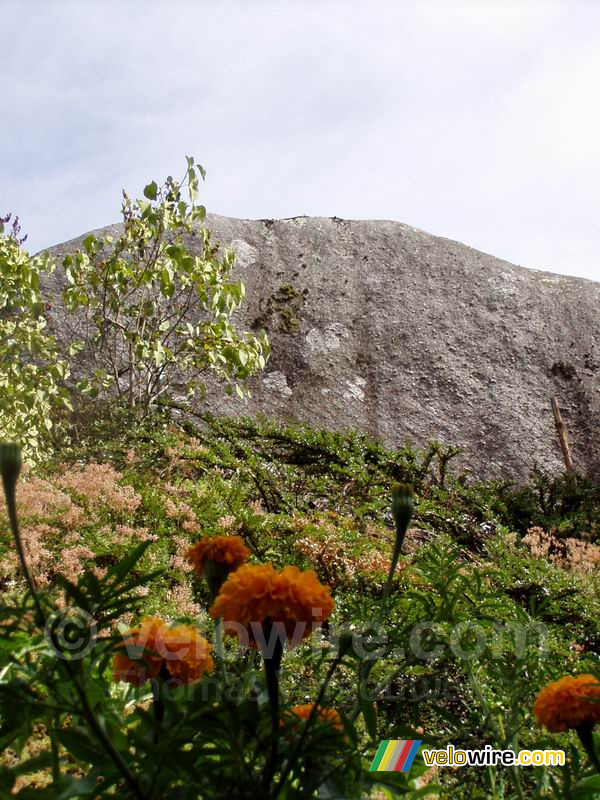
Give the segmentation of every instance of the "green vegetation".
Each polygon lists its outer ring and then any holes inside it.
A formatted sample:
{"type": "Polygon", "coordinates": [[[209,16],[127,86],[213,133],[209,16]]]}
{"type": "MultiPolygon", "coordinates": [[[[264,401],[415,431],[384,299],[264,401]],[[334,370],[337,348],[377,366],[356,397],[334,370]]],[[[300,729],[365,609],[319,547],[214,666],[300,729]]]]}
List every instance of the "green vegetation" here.
{"type": "Polygon", "coordinates": [[[308,288],[301,291],[289,283],[284,283],[274,292],[270,295],[265,303],[261,300],[260,305],[261,312],[251,325],[255,329],[261,329],[270,330],[274,327],[281,332],[293,335],[299,332],[302,313],[308,292],[308,288]]]}
{"type": "Polygon", "coordinates": [[[586,476],[576,476],[568,473],[558,476],[548,475],[540,471],[534,471],[527,485],[519,487],[507,485],[498,485],[498,495],[495,506],[503,518],[507,520],[514,530],[524,533],[532,526],[540,526],[558,533],[559,535],[594,540],[600,535],[600,484],[586,476]]]}
{"type": "Polygon", "coordinates": [[[225,383],[225,391],[245,397],[247,378],[263,368],[271,350],[265,332],[238,334],[232,323],[232,316],[243,300],[246,287],[230,278],[236,255],[229,248],[219,255],[219,246],[211,241],[210,231],[203,225],[206,209],[196,203],[200,178],[204,179],[204,169],[187,156],[187,168],[182,182],[169,176],[161,188],[153,181],[144,188],[144,198],[132,201],[124,191],[122,207],[123,229],[119,237],[87,235],[80,249],[66,255],[58,266],[48,253],[32,257],[24,250],[16,228],[5,234],[3,225],[11,219],[0,220],[0,439],[18,442],[30,458],[38,458],[47,445],[53,412],[60,404],[70,407],[68,378],[71,370],[65,353],[59,357],[56,342],[46,333],[44,279],[56,271],[65,312],[76,335],[69,344],[68,358],[80,357],[89,367],[76,383],[77,393],[117,399],[135,411],[136,419],[147,415],[166,394],[175,392],[190,399],[204,391],[203,377],[209,371],[225,383]]]}
{"type": "MultiPolygon", "coordinates": [[[[0,698],[5,787],[17,781],[23,797],[380,797],[393,795],[455,798],[596,797],[598,778],[573,731],[552,734],[538,728],[531,712],[535,696],[546,683],[567,674],[597,673],[600,650],[600,608],[594,527],[586,531],[581,510],[596,487],[590,481],[567,479],[545,483],[543,498],[552,493],[554,517],[544,533],[568,544],[560,555],[534,536],[521,535],[524,496],[535,513],[542,478],[521,490],[497,484],[469,484],[451,474],[452,453],[435,444],[423,453],[408,447],[393,451],[361,434],[318,432],[307,427],[186,415],[166,408],[134,425],[132,412],[90,404],[78,424],[55,428],[60,447],[52,458],[20,481],[19,507],[24,545],[38,593],[91,612],[103,633],[90,655],[73,663],[93,700],[93,708],[135,777],[145,776],[151,762],[165,765],[150,790],[144,780],[138,796],[112,765],[83,712],[41,711],[44,681],[55,667],[32,623],[13,622],[22,603],[24,584],[14,578],[16,564],[7,521],[2,532],[5,630],[0,698]],[[341,714],[343,734],[314,718],[288,775],[286,764],[299,741],[294,724],[283,734],[274,768],[268,765],[270,718],[268,681],[256,649],[237,657],[235,642],[226,636],[222,659],[212,651],[236,689],[226,701],[217,690],[221,676],[203,680],[214,694],[175,697],[158,723],[150,713],[151,691],[111,681],[110,659],[118,644],[113,625],[159,614],[173,623],[198,624],[209,641],[215,641],[211,589],[192,572],[184,552],[200,538],[223,534],[240,536],[251,552],[250,563],[315,570],[320,581],[331,588],[336,607],[319,634],[285,653],[279,683],[281,714],[315,700],[323,685],[322,705],[341,714]],[[568,767],[429,769],[419,754],[410,773],[368,773],[369,764],[383,739],[417,738],[430,747],[521,749],[562,748],[567,753],[568,767]],[[413,515],[386,602],[382,602],[396,541],[390,494],[397,481],[414,485],[413,515]],[[259,782],[272,772],[268,789],[259,782]],[[105,774],[103,790],[95,779],[105,774]]],[[[53,689],[71,709],[79,702],[56,684],[53,689]]],[[[539,527],[544,518],[534,515],[526,524],[539,527]]]]}
{"type": "Polygon", "coordinates": [[[10,220],[10,215],[0,222],[0,439],[19,441],[30,457],[39,456],[42,441],[46,438],[52,423],[51,411],[58,405],[69,405],[65,384],[69,371],[67,363],[58,356],[55,341],[47,332],[43,312],[44,306],[40,290],[40,277],[55,270],[51,259],[45,255],[30,257],[21,247],[22,241],[18,237],[18,223],[4,234],[4,224],[10,220]]]}
{"type": "MultiPolygon", "coordinates": [[[[174,384],[190,398],[203,389],[202,375],[210,370],[228,383],[227,389],[244,396],[243,385],[248,377],[265,366],[270,347],[264,333],[238,335],[231,323],[231,317],[242,301],[245,291],[242,282],[229,280],[236,254],[229,249],[218,259],[218,245],[211,242],[210,231],[202,225],[206,214],[205,208],[195,204],[200,179],[204,177],[204,170],[188,157],[185,179],[179,183],[169,176],[161,188],[153,181],[144,188],[144,199],[132,202],[125,192],[122,209],[123,231],[118,238],[90,235],[83,240],[83,249],[66,256],[61,263],[69,283],[63,294],[66,309],[83,312],[88,326],[87,343],[100,350],[107,365],[95,374],[96,381],[83,380],[78,387],[83,391],[111,390],[140,416],[144,416],[174,384]],[[195,237],[201,244],[201,255],[195,255],[185,237],[195,237]],[[187,191],[187,201],[181,196],[187,191]]],[[[83,348],[87,342],[81,341],[77,346],[83,348]]]]}

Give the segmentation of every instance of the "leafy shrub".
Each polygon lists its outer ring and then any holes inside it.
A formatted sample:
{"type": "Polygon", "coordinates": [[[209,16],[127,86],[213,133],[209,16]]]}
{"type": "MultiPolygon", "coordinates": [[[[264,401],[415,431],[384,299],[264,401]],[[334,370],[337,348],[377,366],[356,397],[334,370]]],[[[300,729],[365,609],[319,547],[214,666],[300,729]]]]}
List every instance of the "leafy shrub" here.
{"type": "MultiPolygon", "coordinates": [[[[86,374],[77,382],[78,391],[92,395],[117,396],[121,406],[127,406],[136,420],[147,415],[160,399],[171,393],[189,397],[202,392],[205,372],[210,371],[226,382],[225,391],[245,396],[247,378],[264,367],[270,351],[265,332],[238,334],[231,319],[244,297],[243,283],[230,280],[236,254],[228,249],[220,256],[205,226],[205,208],[194,203],[204,170],[188,157],[186,175],[181,183],[169,177],[160,189],[154,181],[144,188],[144,199],[133,201],[125,194],[122,207],[123,231],[116,239],[91,234],[84,239],[83,248],[64,257],[59,267],[68,281],[62,295],[65,308],[74,315],[74,327],[82,337],[70,342],[68,358],[72,359],[84,349],[79,370],[86,374]],[[195,256],[188,245],[191,238],[201,244],[201,256],[195,256]],[[98,365],[90,375],[90,364],[98,365]]],[[[23,249],[17,220],[8,234],[3,232],[10,215],[0,221],[0,438],[19,442],[28,458],[39,458],[50,442],[49,433],[60,408],[71,408],[67,386],[71,365],[59,355],[55,340],[47,333],[41,282],[56,270],[55,260],[47,253],[32,257],[23,249]]]]}
{"type": "Polygon", "coordinates": [[[53,272],[54,266],[47,255],[31,256],[21,246],[23,240],[18,240],[18,227],[9,233],[4,233],[0,224],[0,438],[19,442],[28,458],[36,461],[47,444],[54,411],[57,406],[70,405],[65,385],[69,372],[68,364],[59,357],[54,339],[47,333],[43,300],[40,291],[40,278],[53,272]]]}
{"type": "Polygon", "coordinates": [[[505,523],[513,529],[524,535],[530,527],[542,527],[559,536],[580,537],[595,539],[600,531],[600,483],[587,476],[567,474],[557,476],[538,471],[533,473],[528,484],[518,487],[507,485],[501,487],[494,505],[505,523]]]}
{"type": "Polygon", "coordinates": [[[197,227],[205,220],[205,208],[195,204],[200,176],[204,177],[204,170],[188,157],[185,179],[179,183],[170,176],[160,189],[154,181],[144,188],[144,199],[133,201],[125,194],[122,207],[123,231],[118,237],[89,235],[83,240],[83,249],[66,256],[61,262],[69,283],[62,295],[67,309],[85,316],[85,338],[77,346],[97,349],[106,367],[97,371],[93,379],[83,379],[79,385],[82,390],[95,393],[111,389],[139,416],[145,416],[164,394],[176,388],[191,397],[202,388],[202,376],[209,369],[228,383],[227,388],[243,397],[246,378],[264,367],[270,351],[265,332],[237,334],[230,319],[243,300],[245,290],[242,282],[229,280],[236,254],[227,249],[220,259],[207,227],[197,227]],[[197,256],[189,249],[187,236],[201,243],[201,255],[197,256]]]}

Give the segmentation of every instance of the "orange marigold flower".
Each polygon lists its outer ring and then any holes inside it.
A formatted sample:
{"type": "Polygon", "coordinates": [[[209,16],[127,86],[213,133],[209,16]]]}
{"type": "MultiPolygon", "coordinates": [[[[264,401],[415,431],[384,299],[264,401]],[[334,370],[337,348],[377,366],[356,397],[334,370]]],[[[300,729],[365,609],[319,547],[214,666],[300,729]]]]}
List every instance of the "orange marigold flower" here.
{"type": "Polygon", "coordinates": [[[165,664],[171,676],[178,679],[187,684],[200,680],[205,672],[212,672],[214,668],[214,662],[210,654],[211,646],[204,637],[200,635],[196,628],[185,625],[178,625],[167,632],[165,638],[166,653],[165,664]]]}
{"type": "MultiPolygon", "coordinates": [[[[319,707],[316,716],[319,721],[325,724],[328,724],[340,731],[344,728],[342,720],[337,710],[331,708],[319,707]]],[[[307,720],[312,712],[315,704],[308,703],[295,706],[291,709],[291,713],[303,720],[307,720]]]]}
{"type": "Polygon", "coordinates": [[[156,617],[146,617],[141,620],[140,625],[136,628],[130,628],[123,633],[123,643],[119,646],[127,648],[127,653],[117,653],[113,660],[113,679],[118,682],[122,681],[141,686],[149,679],[157,676],[163,661],[164,647],[164,636],[169,626],[163,619],[156,617]]]}
{"type": "Polygon", "coordinates": [[[246,561],[251,553],[240,536],[218,535],[216,536],[207,536],[203,538],[187,551],[186,556],[193,566],[196,573],[201,577],[204,572],[206,562],[211,561],[224,566],[229,571],[235,570],[246,561]]]}
{"type": "Polygon", "coordinates": [[[121,647],[128,649],[126,653],[119,652],[113,658],[113,680],[131,683],[140,686],[150,679],[156,678],[161,673],[165,678],[164,670],[173,677],[185,683],[192,683],[200,679],[204,673],[214,670],[214,663],[210,654],[211,646],[199,633],[196,628],[185,625],[181,625],[171,628],[162,618],[143,618],[139,627],[125,631],[121,647]]]}
{"type": "Polygon", "coordinates": [[[535,701],[533,709],[539,725],[544,725],[550,732],[559,732],[589,724],[600,722],[600,683],[597,678],[590,674],[582,674],[575,677],[566,676],[549,684],[541,690],[535,701]]]}
{"type": "MultiPolygon", "coordinates": [[[[257,646],[255,632],[261,634],[263,625],[278,623],[283,625],[288,639],[293,643],[307,636],[325,620],[329,617],[334,607],[329,588],[320,583],[314,571],[302,571],[294,566],[287,566],[279,573],[269,562],[263,565],[244,565],[230,575],[222,587],[210,611],[212,618],[222,617],[225,622],[233,622],[245,629],[250,645],[257,646]]],[[[238,631],[230,629],[230,633],[240,635],[238,631]]]]}

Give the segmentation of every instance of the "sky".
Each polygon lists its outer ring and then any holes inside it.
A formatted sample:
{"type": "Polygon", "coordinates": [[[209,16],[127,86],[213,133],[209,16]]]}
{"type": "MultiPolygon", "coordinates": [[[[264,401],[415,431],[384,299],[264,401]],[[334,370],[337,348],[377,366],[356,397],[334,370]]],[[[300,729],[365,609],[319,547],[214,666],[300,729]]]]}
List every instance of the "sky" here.
{"type": "Polygon", "coordinates": [[[396,220],[463,243],[524,266],[600,280],[600,2],[581,0],[247,0],[0,0],[0,70],[3,100],[0,121],[0,214],[19,214],[31,253],[119,220],[121,188],[138,197],[149,180],[183,175],[186,155],[192,155],[208,170],[201,200],[210,212],[242,218],[275,218],[302,215],[396,220]]]}

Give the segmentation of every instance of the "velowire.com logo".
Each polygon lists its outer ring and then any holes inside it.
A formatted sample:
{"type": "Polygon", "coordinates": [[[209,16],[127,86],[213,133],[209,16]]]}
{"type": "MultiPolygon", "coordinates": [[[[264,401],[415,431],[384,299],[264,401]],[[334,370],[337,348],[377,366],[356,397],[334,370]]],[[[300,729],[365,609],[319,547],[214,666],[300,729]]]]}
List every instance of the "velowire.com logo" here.
{"type": "MultiPolygon", "coordinates": [[[[553,766],[565,766],[565,752],[561,750],[522,750],[518,751],[494,749],[490,744],[478,749],[462,749],[449,744],[445,749],[423,749],[422,754],[425,765],[429,767],[444,766],[453,768],[462,767],[514,766],[518,767],[553,766]]],[[[389,772],[393,771],[408,772],[422,743],[422,740],[383,740],[380,745],[370,767],[370,771],[389,772]]]]}

